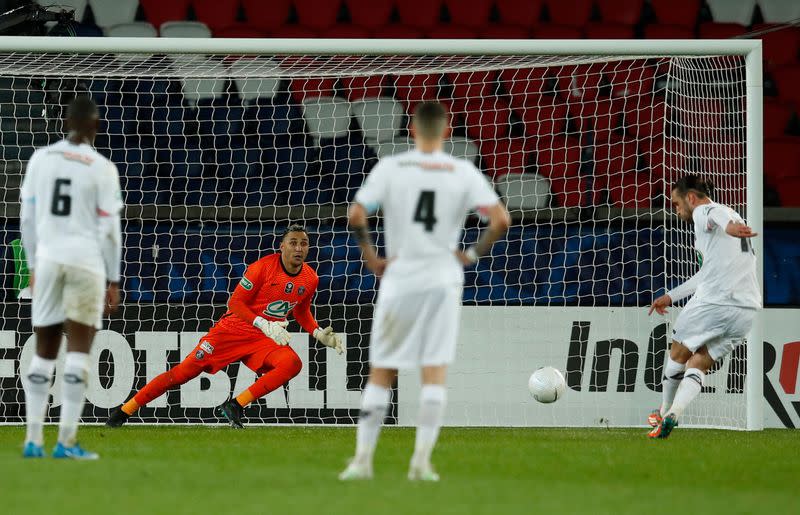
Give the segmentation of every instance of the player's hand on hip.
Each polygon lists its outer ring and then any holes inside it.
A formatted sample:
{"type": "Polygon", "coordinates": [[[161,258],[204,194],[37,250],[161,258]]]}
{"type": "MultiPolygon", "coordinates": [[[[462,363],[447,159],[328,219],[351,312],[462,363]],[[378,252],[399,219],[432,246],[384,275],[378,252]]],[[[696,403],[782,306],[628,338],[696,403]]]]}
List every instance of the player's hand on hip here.
{"type": "Polygon", "coordinates": [[[742,223],[730,222],[725,229],[727,234],[734,237],[741,238],[748,238],[757,236],[757,233],[753,232],[752,228],[742,223]]]}
{"type": "Polygon", "coordinates": [[[33,294],[34,290],[35,279],[35,275],[33,271],[30,272],[29,281],[29,286],[31,294],[33,294]]]}
{"type": "Polygon", "coordinates": [[[366,260],[366,266],[375,276],[380,278],[383,274],[385,270],[388,263],[386,259],[378,257],[374,257],[374,258],[366,260]]]}
{"type": "Polygon", "coordinates": [[[107,315],[114,313],[118,310],[119,305],[120,301],[120,291],[118,283],[113,282],[108,285],[106,293],[105,306],[104,312],[107,315]]]}
{"type": "Polygon", "coordinates": [[[324,345],[337,351],[338,354],[343,354],[345,350],[341,335],[334,332],[331,326],[329,326],[323,329],[319,328],[314,330],[313,335],[316,339],[324,345]]]}
{"type": "Polygon", "coordinates": [[[291,338],[289,332],[285,329],[288,325],[288,320],[278,321],[269,321],[259,316],[254,319],[253,325],[258,328],[269,338],[279,345],[289,345],[291,338]]]}
{"type": "Polygon", "coordinates": [[[664,315],[668,313],[667,307],[671,305],[672,301],[671,297],[666,294],[657,298],[652,304],[647,315],[651,315],[655,311],[660,315],[664,315]]]}

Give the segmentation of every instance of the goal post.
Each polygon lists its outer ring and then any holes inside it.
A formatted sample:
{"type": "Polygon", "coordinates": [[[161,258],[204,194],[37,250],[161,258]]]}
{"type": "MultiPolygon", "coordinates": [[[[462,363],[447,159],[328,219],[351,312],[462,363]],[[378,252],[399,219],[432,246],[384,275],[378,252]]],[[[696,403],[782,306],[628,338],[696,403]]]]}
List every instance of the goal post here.
{"type": "MultiPolygon", "coordinates": [[[[660,376],[675,310],[666,321],[645,315],[651,299],[697,270],[689,228],[673,216],[667,195],[671,183],[685,173],[704,173],[720,186],[717,200],[738,210],[759,235],[763,235],[761,42],[744,40],[427,40],[64,38],[0,37],[0,96],[3,102],[3,240],[8,249],[18,236],[18,183],[32,149],[60,138],[59,111],[70,96],[83,91],[97,99],[104,122],[97,148],[119,166],[126,197],[123,309],[98,336],[93,355],[98,360],[83,421],[98,422],[148,380],[181,360],[224,309],[227,297],[247,263],[277,248],[275,233],[290,222],[305,222],[313,234],[310,261],[322,278],[315,302],[317,318],[345,334],[349,352],[339,358],[294,327],[292,344],[305,364],[297,378],[248,409],[249,422],[353,424],[357,417],[359,392],[366,380],[369,334],[377,281],[364,270],[345,226],[346,205],[378,158],[410,148],[407,122],[416,102],[438,98],[451,112],[455,132],[445,150],[474,161],[495,184],[516,220],[507,238],[467,274],[459,354],[452,370],[447,424],[495,426],[636,426],[660,400],[660,376]],[[544,364],[564,370],[569,390],[557,404],[540,406],[527,395],[527,376],[544,364]]],[[[763,341],[759,317],[746,344],[714,370],[697,406],[686,413],[687,425],[756,430],[763,428],[763,341]]],[[[24,398],[17,374],[33,353],[28,299],[17,299],[15,276],[3,283],[0,365],[0,423],[22,423],[24,398]]],[[[143,408],[138,423],[216,423],[213,407],[250,384],[255,375],[241,364],[194,381],[143,408]]],[[[415,374],[402,373],[394,396],[391,419],[400,426],[413,423],[418,386],[415,374]]],[[[471,217],[461,239],[466,245],[478,238],[478,217],[471,217]]],[[[763,240],[754,238],[759,274],[763,281],[763,240]]]]}

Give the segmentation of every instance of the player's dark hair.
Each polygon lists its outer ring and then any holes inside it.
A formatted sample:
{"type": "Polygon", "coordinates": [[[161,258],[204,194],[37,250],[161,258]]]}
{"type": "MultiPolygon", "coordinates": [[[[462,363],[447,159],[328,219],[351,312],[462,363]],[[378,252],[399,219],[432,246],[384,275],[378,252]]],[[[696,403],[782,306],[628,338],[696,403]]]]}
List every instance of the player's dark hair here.
{"type": "Polygon", "coordinates": [[[443,104],[436,102],[422,102],[414,109],[413,119],[414,129],[418,136],[427,139],[435,139],[441,137],[442,133],[448,121],[447,112],[443,104]]]}
{"type": "Polygon", "coordinates": [[[283,241],[289,233],[296,232],[302,232],[306,234],[306,236],[310,238],[310,234],[304,225],[298,224],[290,224],[282,233],[280,237],[281,241],[283,241]]]}
{"type": "Polygon", "coordinates": [[[67,108],[66,115],[66,123],[68,130],[73,131],[87,135],[96,131],[97,127],[97,121],[99,114],[98,108],[95,102],[87,96],[81,95],[72,99],[67,108]]]}
{"type": "Polygon", "coordinates": [[[701,198],[713,196],[714,186],[710,181],[696,174],[690,174],[681,178],[674,184],[673,189],[679,193],[682,197],[687,195],[691,191],[695,193],[701,198]]]}
{"type": "Polygon", "coordinates": [[[92,99],[84,95],[74,97],[67,107],[66,116],[67,120],[78,122],[85,122],[98,117],[99,113],[97,105],[92,99]]]}

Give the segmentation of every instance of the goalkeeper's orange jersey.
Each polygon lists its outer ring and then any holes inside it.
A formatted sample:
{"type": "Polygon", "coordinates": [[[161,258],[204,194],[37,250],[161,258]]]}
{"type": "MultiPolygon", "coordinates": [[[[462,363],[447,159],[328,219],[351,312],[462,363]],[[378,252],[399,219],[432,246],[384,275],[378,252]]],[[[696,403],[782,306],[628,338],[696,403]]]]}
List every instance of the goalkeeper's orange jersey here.
{"type": "Polygon", "coordinates": [[[249,266],[230,298],[227,311],[216,324],[214,328],[262,336],[262,332],[251,324],[257,315],[269,320],[284,320],[291,313],[305,331],[312,333],[319,326],[311,312],[311,302],[319,282],[318,274],[305,262],[297,274],[290,274],[284,266],[279,252],[264,257],[249,266]]]}

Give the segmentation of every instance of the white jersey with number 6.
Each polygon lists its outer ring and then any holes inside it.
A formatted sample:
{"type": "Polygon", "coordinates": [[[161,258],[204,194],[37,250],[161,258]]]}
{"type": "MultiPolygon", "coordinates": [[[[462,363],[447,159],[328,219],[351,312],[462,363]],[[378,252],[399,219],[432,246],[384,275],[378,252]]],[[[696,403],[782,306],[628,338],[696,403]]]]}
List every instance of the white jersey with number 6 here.
{"type": "Polygon", "coordinates": [[[383,159],[376,165],[355,197],[355,201],[371,212],[381,209],[383,214],[386,255],[389,262],[381,284],[381,292],[419,291],[445,285],[463,285],[463,267],[454,254],[459,244],[459,239],[467,214],[472,210],[495,205],[500,200],[487,180],[473,164],[440,151],[429,153],[413,150],[383,159]]]}
{"type": "Polygon", "coordinates": [[[34,265],[44,260],[54,263],[81,268],[100,275],[117,275],[117,270],[107,271],[102,248],[101,217],[117,216],[122,208],[119,178],[116,166],[87,144],[77,145],[66,140],[36,150],[29,161],[21,189],[21,200],[32,212],[35,223],[35,256],[28,256],[29,264],[34,265]]]}

